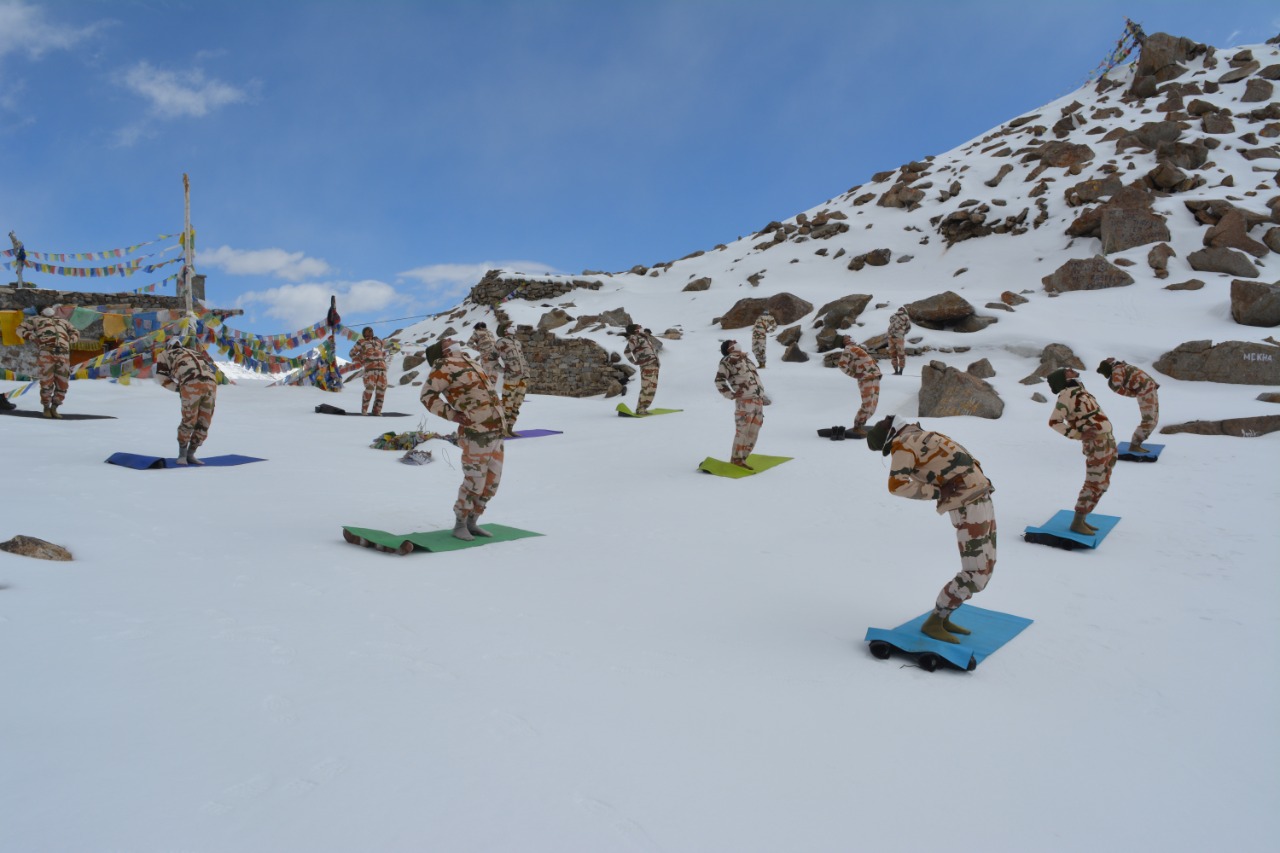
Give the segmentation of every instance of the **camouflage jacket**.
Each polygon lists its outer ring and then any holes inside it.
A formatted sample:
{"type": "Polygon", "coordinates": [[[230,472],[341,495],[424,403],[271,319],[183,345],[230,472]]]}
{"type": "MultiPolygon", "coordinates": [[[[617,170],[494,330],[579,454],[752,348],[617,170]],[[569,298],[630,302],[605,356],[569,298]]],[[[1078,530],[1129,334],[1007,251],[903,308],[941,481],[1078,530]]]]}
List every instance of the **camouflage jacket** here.
{"type": "Polygon", "coordinates": [[[156,373],[158,380],[162,387],[175,391],[189,383],[199,381],[217,381],[213,366],[201,354],[184,347],[166,347],[155,357],[156,373]]]}
{"type": "Polygon", "coordinates": [[[1115,393],[1129,397],[1139,397],[1157,390],[1159,386],[1149,374],[1137,367],[1126,363],[1117,361],[1108,380],[1108,385],[1115,393]]]}
{"type": "Polygon", "coordinates": [[[855,344],[849,344],[842,352],[837,363],[838,368],[849,376],[858,380],[867,379],[879,379],[882,374],[875,360],[863,349],[855,344]]]}
{"type": "Polygon", "coordinates": [[[80,338],[79,333],[69,321],[58,317],[46,317],[37,315],[26,319],[17,327],[16,333],[26,341],[33,342],[44,352],[69,354],[71,344],[80,338]]]}
{"type": "Polygon", "coordinates": [[[507,379],[517,379],[526,377],[528,373],[528,366],[523,354],[522,346],[515,337],[509,335],[500,338],[496,341],[495,348],[496,357],[507,379]]]}
{"type": "Polygon", "coordinates": [[[496,344],[493,334],[487,329],[476,329],[465,344],[480,354],[483,360],[489,360],[493,358],[496,344]]]}
{"type": "Polygon", "coordinates": [[[912,327],[908,312],[901,309],[892,314],[890,318],[888,327],[887,336],[891,338],[903,338],[909,332],[912,327]]]}
{"type": "Polygon", "coordinates": [[[350,350],[350,360],[358,364],[365,369],[385,370],[387,355],[383,341],[375,337],[369,339],[361,338],[350,350]]]}
{"type": "Polygon", "coordinates": [[[732,351],[720,361],[715,378],[715,385],[722,396],[731,399],[765,398],[766,395],[755,366],[742,351],[732,351]]]}
{"type": "Polygon", "coordinates": [[[649,337],[643,333],[638,333],[628,337],[624,353],[627,358],[636,366],[659,365],[659,358],[649,337]]]}
{"type": "Polygon", "coordinates": [[[777,322],[771,315],[767,316],[762,314],[756,320],[752,329],[752,334],[753,340],[764,338],[777,330],[777,322]]]}
{"type": "Polygon", "coordinates": [[[943,434],[924,430],[917,424],[910,424],[899,431],[891,441],[892,455],[887,489],[894,495],[911,499],[936,501],[937,513],[942,514],[990,495],[995,489],[983,472],[979,462],[963,447],[943,434]]]}
{"type": "Polygon", "coordinates": [[[1092,394],[1079,385],[1072,385],[1065,388],[1059,394],[1049,421],[1049,426],[1066,437],[1075,440],[1083,440],[1100,431],[1111,432],[1113,427],[1092,394]]]}
{"type": "Polygon", "coordinates": [[[505,430],[502,403],[488,376],[474,360],[455,349],[449,353],[434,367],[424,383],[421,394],[421,401],[430,413],[459,424],[459,433],[474,438],[505,430]],[[470,425],[463,425],[463,419],[470,425]]]}

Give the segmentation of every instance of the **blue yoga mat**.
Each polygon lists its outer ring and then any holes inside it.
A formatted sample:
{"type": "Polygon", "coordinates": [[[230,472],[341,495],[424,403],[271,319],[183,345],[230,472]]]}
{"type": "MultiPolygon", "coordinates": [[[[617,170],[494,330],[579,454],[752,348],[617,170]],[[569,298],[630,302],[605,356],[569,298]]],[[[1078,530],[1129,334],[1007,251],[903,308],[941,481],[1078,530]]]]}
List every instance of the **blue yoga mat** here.
{"type": "Polygon", "coordinates": [[[563,431],[544,429],[522,429],[516,431],[514,435],[504,439],[507,441],[524,438],[532,438],[563,434],[563,431]]]}
{"type": "Polygon", "coordinates": [[[1067,548],[1080,547],[1096,548],[1118,523],[1122,519],[1118,517],[1096,514],[1087,514],[1086,522],[1099,530],[1095,535],[1088,536],[1073,532],[1069,528],[1075,514],[1069,510],[1060,510],[1044,525],[1038,527],[1030,526],[1025,529],[1024,536],[1028,542],[1054,545],[1067,548]],[[1046,541],[1055,538],[1058,542],[1046,541]]]}
{"type": "Polygon", "coordinates": [[[1157,461],[1165,445],[1158,444],[1144,443],[1143,447],[1149,451],[1148,453],[1134,453],[1130,451],[1130,442],[1123,441],[1118,443],[1117,450],[1119,459],[1128,461],[1151,462],[1157,461]]]}
{"type": "MultiPolygon", "coordinates": [[[[118,452],[113,454],[105,461],[109,464],[113,464],[137,470],[144,470],[166,468],[198,468],[202,466],[178,466],[175,459],[136,454],[118,452]]],[[[217,467],[238,465],[264,461],[264,459],[233,454],[218,456],[198,457],[205,466],[217,467]]]]}
{"type": "Polygon", "coordinates": [[[959,645],[933,639],[923,634],[919,630],[932,611],[927,612],[893,629],[868,628],[865,638],[866,642],[883,641],[901,651],[911,653],[932,652],[962,669],[972,669],[1016,636],[1034,621],[1030,619],[964,604],[952,614],[952,621],[972,631],[971,635],[958,635],[959,645]]]}

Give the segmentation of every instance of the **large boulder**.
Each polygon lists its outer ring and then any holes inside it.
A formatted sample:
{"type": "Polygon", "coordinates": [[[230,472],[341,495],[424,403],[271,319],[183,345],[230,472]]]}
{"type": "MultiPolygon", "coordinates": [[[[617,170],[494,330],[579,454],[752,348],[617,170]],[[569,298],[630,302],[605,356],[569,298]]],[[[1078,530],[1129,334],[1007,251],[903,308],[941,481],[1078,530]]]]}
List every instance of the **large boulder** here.
{"type": "Polygon", "coordinates": [[[1054,343],[1046,346],[1039,355],[1040,364],[1032,373],[1020,380],[1020,384],[1031,385],[1040,383],[1051,373],[1059,368],[1070,367],[1080,371],[1084,370],[1085,366],[1068,345],[1059,343],[1054,343]]]}
{"type": "Polygon", "coordinates": [[[1046,292],[1057,293],[1072,291],[1105,289],[1133,284],[1134,280],[1128,273],[1116,267],[1100,256],[1086,259],[1073,259],[1068,261],[1052,274],[1041,279],[1046,292]]]}
{"type": "Polygon", "coordinates": [[[1113,208],[1102,211],[1100,231],[1103,254],[1110,254],[1123,251],[1137,246],[1168,241],[1171,239],[1170,231],[1163,216],[1152,212],[1141,210],[1113,208]]]}
{"type": "Polygon", "coordinates": [[[1186,342],[1164,355],[1154,363],[1155,369],[1173,378],[1190,381],[1206,381],[1230,384],[1263,385],[1280,385],[1280,347],[1241,341],[1227,341],[1215,346],[1211,340],[1186,342]]]}
{"type": "Polygon", "coordinates": [[[542,316],[537,323],[537,329],[540,331],[549,331],[566,325],[574,319],[574,318],[561,308],[555,308],[542,316]]]}
{"type": "Polygon", "coordinates": [[[1204,246],[1212,248],[1228,248],[1241,250],[1260,259],[1271,251],[1267,246],[1248,235],[1250,224],[1241,211],[1233,208],[1222,216],[1217,223],[1209,228],[1204,235],[1204,246]]]}
{"type": "Polygon", "coordinates": [[[871,301],[872,296],[867,294],[851,294],[827,303],[818,309],[815,324],[819,322],[826,327],[847,328],[855,322],[871,301]]]}
{"type": "Polygon", "coordinates": [[[69,551],[63,547],[36,537],[18,535],[0,544],[0,550],[17,555],[46,560],[57,561],[72,561],[73,557],[69,551]]]}
{"type": "Polygon", "coordinates": [[[925,328],[937,330],[947,328],[963,321],[975,313],[972,305],[956,293],[949,291],[911,303],[906,306],[908,314],[913,322],[925,328]]]}
{"type": "Polygon", "coordinates": [[[1186,70],[1185,63],[1206,51],[1205,45],[1196,43],[1190,39],[1158,32],[1147,35],[1142,45],[1138,59],[1135,65],[1135,76],[1130,90],[1136,93],[1153,84],[1166,82],[1182,75],[1186,70]]]}
{"type": "Polygon", "coordinates": [[[1280,282],[1270,284],[1263,282],[1241,280],[1237,279],[1232,281],[1231,294],[1231,313],[1234,320],[1243,325],[1266,327],[1280,326],[1280,282]]]}
{"type": "Polygon", "coordinates": [[[790,293],[781,293],[767,298],[745,298],[738,301],[719,321],[722,329],[728,330],[751,327],[766,307],[779,325],[790,325],[814,310],[812,303],[790,293]]]}
{"type": "Polygon", "coordinates": [[[921,417],[973,416],[996,420],[1002,415],[1004,404],[993,387],[978,377],[935,360],[923,367],[918,413],[921,417]]]}
{"type": "Polygon", "coordinates": [[[1190,433],[1204,435],[1224,435],[1238,437],[1255,437],[1280,430],[1280,415],[1265,415],[1261,416],[1228,419],[1213,421],[1195,421],[1167,426],[1159,430],[1163,434],[1190,433]]]}
{"type": "Polygon", "coordinates": [[[1189,254],[1187,259],[1192,269],[1198,271],[1223,273],[1243,278],[1256,278],[1260,273],[1246,255],[1238,251],[1223,247],[1210,247],[1189,254]]]}

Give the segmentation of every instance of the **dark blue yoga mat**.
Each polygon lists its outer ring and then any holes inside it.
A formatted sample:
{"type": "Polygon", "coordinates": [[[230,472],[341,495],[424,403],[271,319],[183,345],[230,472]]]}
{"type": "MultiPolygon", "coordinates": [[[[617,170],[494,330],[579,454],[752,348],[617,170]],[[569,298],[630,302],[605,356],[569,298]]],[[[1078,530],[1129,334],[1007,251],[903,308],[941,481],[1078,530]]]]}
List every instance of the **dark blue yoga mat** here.
{"type": "MultiPolygon", "coordinates": [[[[113,454],[105,461],[109,464],[113,464],[137,470],[144,470],[166,468],[198,468],[203,466],[178,466],[175,459],[136,454],[118,452],[113,454]]],[[[230,466],[266,461],[264,459],[234,454],[207,457],[197,456],[205,466],[215,467],[230,466]]]]}

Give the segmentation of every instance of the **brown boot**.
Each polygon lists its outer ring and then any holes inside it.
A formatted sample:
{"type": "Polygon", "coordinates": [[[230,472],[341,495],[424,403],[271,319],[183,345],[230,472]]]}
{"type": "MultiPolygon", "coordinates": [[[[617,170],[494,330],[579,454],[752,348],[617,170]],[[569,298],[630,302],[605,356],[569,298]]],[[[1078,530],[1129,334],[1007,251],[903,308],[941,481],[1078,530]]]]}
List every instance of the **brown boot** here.
{"type": "Polygon", "coordinates": [[[1131,443],[1129,446],[1128,451],[1132,453],[1149,453],[1150,451],[1139,443],[1131,443]]]}
{"type": "Polygon", "coordinates": [[[52,409],[48,406],[43,407],[43,417],[48,418],[52,418],[53,416],[52,409]]]}
{"type": "Polygon", "coordinates": [[[948,631],[942,619],[935,613],[931,613],[920,629],[923,634],[933,639],[954,644],[959,644],[959,640],[948,631]]]}
{"type": "Polygon", "coordinates": [[[744,461],[732,461],[731,464],[749,471],[755,470],[744,461]]]}
{"type": "Polygon", "coordinates": [[[1073,532],[1083,535],[1092,536],[1097,533],[1097,529],[1086,522],[1087,513],[1083,512],[1076,512],[1069,529],[1073,532]]]}
{"type": "Polygon", "coordinates": [[[953,622],[948,617],[943,620],[943,626],[945,630],[953,634],[966,635],[971,635],[972,632],[968,629],[953,622]]]}

